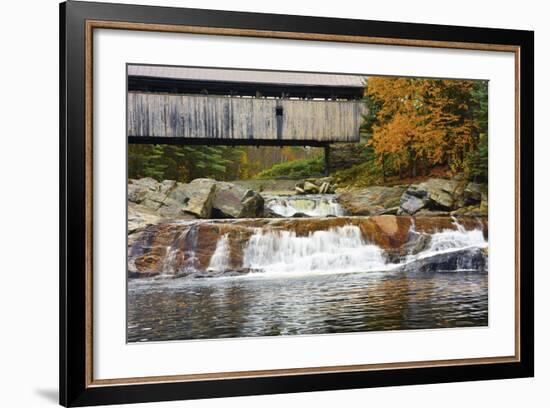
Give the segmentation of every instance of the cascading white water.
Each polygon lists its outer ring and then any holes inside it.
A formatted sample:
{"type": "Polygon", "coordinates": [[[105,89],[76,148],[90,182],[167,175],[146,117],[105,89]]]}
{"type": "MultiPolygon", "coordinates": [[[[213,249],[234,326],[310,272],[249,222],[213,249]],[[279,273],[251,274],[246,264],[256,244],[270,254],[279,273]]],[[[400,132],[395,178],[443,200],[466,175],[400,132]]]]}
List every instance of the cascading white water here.
{"type": "Polygon", "coordinates": [[[470,248],[486,248],[488,244],[483,235],[483,231],[481,229],[467,230],[461,225],[457,219],[453,217],[453,224],[456,228],[456,230],[452,230],[448,229],[432,234],[429,248],[425,252],[426,255],[436,254],[438,253],[470,248]]]}
{"type": "Polygon", "coordinates": [[[315,231],[306,236],[298,236],[292,231],[266,231],[258,230],[250,239],[244,250],[243,266],[254,271],[272,273],[286,273],[301,274],[315,272],[355,272],[387,269],[382,250],[378,246],[369,244],[362,239],[361,231],[358,226],[348,225],[321,231],[315,231]]]}
{"type": "Polygon", "coordinates": [[[266,197],[265,207],[281,217],[291,217],[298,213],[304,214],[311,217],[341,216],[345,214],[340,204],[335,200],[335,195],[310,195],[266,197]]]}
{"type": "Polygon", "coordinates": [[[162,271],[161,275],[168,276],[175,276],[177,271],[175,265],[176,261],[179,251],[179,249],[173,246],[168,246],[166,249],[166,253],[162,267],[162,271]]]}
{"type": "MultiPolygon", "coordinates": [[[[409,254],[405,260],[405,264],[424,259],[466,250],[479,250],[488,247],[488,242],[485,240],[482,229],[467,230],[460,224],[456,218],[453,218],[453,224],[457,229],[447,229],[431,234],[429,244],[427,248],[417,254],[409,254]]],[[[470,269],[471,261],[470,256],[464,256],[463,259],[456,259],[456,269],[470,269]]],[[[413,224],[411,232],[415,233],[413,224]]]]}
{"type": "Polygon", "coordinates": [[[225,234],[218,239],[215,250],[210,260],[210,261],[207,271],[222,272],[229,270],[229,247],[228,234],[225,234]]]}
{"type": "Polygon", "coordinates": [[[409,232],[409,248],[405,247],[402,254],[386,253],[383,249],[365,240],[359,226],[355,225],[348,225],[310,232],[307,236],[298,236],[292,229],[284,230],[261,227],[256,229],[244,246],[241,260],[231,258],[229,234],[220,235],[207,268],[202,267],[196,252],[199,248],[198,223],[192,223],[174,238],[174,242],[167,247],[160,273],[166,277],[189,276],[211,276],[222,276],[226,273],[250,273],[301,275],[306,274],[381,271],[412,267],[418,262],[421,269],[427,261],[443,270],[480,270],[480,249],[487,248],[488,244],[484,237],[482,229],[466,230],[457,220],[453,221],[454,227],[429,234],[416,231],[414,219],[409,232]]]}
{"type": "Polygon", "coordinates": [[[197,270],[199,261],[196,255],[195,250],[197,243],[197,234],[196,225],[191,225],[188,229],[184,230],[175,240],[172,244],[166,248],[166,253],[162,267],[162,271],[161,275],[168,276],[177,276],[182,273],[187,272],[193,272],[197,270]],[[185,250],[180,249],[183,241],[185,250]]]}
{"type": "Polygon", "coordinates": [[[483,248],[487,247],[487,243],[484,238],[482,230],[472,230],[468,231],[464,230],[445,230],[431,235],[431,241],[429,246],[425,253],[427,255],[461,249],[474,248],[483,248]]]}

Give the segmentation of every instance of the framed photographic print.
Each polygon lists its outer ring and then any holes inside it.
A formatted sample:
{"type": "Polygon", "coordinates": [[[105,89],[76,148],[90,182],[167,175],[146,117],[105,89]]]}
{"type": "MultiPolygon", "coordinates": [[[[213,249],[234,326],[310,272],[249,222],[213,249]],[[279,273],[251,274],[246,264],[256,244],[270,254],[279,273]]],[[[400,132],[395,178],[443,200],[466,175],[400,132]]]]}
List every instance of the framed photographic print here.
{"type": "Polygon", "coordinates": [[[66,406],[77,406],[521,377],[534,375],[533,318],[533,146],[534,34],[526,31],[94,3],[71,1],[61,4],[60,143],[61,154],[60,403],[66,406]]]}

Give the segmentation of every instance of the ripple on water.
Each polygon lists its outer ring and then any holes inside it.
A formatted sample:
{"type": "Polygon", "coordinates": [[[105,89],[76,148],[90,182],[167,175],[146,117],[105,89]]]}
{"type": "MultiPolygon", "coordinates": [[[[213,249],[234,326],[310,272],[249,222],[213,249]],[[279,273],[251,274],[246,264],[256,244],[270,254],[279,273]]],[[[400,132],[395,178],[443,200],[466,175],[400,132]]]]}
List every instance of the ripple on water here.
{"type": "Polygon", "coordinates": [[[396,271],[322,275],[303,275],[290,279],[199,279],[131,280],[128,285],[128,338],[130,342],[283,335],[317,334],[374,331],[484,326],[488,324],[487,272],[431,273],[413,275],[396,271]]]}

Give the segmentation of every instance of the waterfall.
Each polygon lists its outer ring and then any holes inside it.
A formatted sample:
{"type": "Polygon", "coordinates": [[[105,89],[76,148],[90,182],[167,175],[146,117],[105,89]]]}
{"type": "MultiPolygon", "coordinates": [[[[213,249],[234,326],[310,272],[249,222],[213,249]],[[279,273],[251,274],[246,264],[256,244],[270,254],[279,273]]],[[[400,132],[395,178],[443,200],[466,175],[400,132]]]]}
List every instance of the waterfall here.
{"type": "Polygon", "coordinates": [[[483,224],[478,227],[470,220],[467,229],[454,218],[451,226],[447,221],[439,225],[444,228],[432,233],[424,227],[418,229],[413,218],[405,241],[396,246],[379,247],[364,234],[363,221],[369,232],[372,225],[368,219],[350,218],[347,223],[335,222],[331,219],[308,220],[304,219],[269,220],[208,221],[198,220],[167,224],[165,228],[154,227],[142,239],[137,240],[129,250],[128,268],[130,273],[141,273],[145,276],[184,277],[204,277],[231,276],[261,273],[269,276],[359,272],[400,270],[409,271],[478,271],[487,270],[488,244],[483,233],[483,224]],[[224,233],[217,235],[220,228],[218,224],[225,224],[224,233]]]}
{"type": "Polygon", "coordinates": [[[229,268],[229,247],[228,234],[222,235],[217,242],[215,250],[212,256],[207,270],[217,272],[226,272],[229,268]]]}
{"type": "Polygon", "coordinates": [[[352,225],[347,225],[322,231],[315,231],[306,236],[297,236],[294,231],[266,231],[258,230],[251,237],[244,251],[243,266],[253,271],[273,273],[288,273],[301,274],[315,272],[354,272],[387,269],[382,250],[378,247],[364,242],[360,228],[352,225]]]}
{"type": "Polygon", "coordinates": [[[485,239],[481,229],[466,230],[453,216],[453,224],[457,229],[446,229],[429,235],[430,239],[429,244],[424,250],[414,255],[410,254],[406,257],[404,264],[408,264],[428,259],[452,259],[452,270],[473,270],[478,269],[479,259],[476,255],[481,250],[488,247],[488,243],[485,239]]]}
{"type": "Polygon", "coordinates": [[[177,257],[179,253],[179,248],[175,245],[171,245],[166,248],[166,253],[162,267],[162,271],[161,275],[166,276],[175,276],[176,274],[177,257]]]}
{"type": "Polygon", "coordinates": [[[457,219],[453,217],[453,223],[457,229],[455,230],[448,229],[432,234],[430,245],[425,252],[425,256],[439,253],[471,248],[486,248],[488,245],[483,235],[483,231],[481,229],[467,230],[459,223],[457,219]]]}
{"type": "Polygon", "coordinates": [[[177,276],[184,272],[193,272],[199,269],[199,261],[196,255],[195,250],[197,246],[197,230],[196,225],[192,225],[180,234],[171,245],[166,248],[166,253],[162,267],[162,271],[161,275],[168,276],[177,276]],[[185,250],[180,249],[183,246],[185,250]]]}
{"type": "Polygon", "coordinates": [[[344,211],[340,205],[336,200],[334,195],[324,194],[326,195],[311,195],[266,197],[265,206],[274,213],[282,217],[291,217],[298,213],[313,217],[340,216],[344,215],[344,211]]]}

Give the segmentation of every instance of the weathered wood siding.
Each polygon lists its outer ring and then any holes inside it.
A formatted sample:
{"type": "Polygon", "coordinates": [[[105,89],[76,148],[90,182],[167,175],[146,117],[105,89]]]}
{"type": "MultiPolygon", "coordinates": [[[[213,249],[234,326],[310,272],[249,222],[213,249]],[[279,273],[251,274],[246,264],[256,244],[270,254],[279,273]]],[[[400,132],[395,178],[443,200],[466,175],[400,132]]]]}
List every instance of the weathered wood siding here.
{"type": "Polygon", "coordinates": [[[361,119],[362,105],[360,101],[327,101],[280,99],[250,98],[195,95],[182,95],[129,92],[128,97],[128,136],[201,138],[222,139],[287,140],[311,140],[331,142],[351,142],[359,140],[359,130],[361,119]],[[282,115],[277,116],[277,111],[282,108],[282,115]]]}

